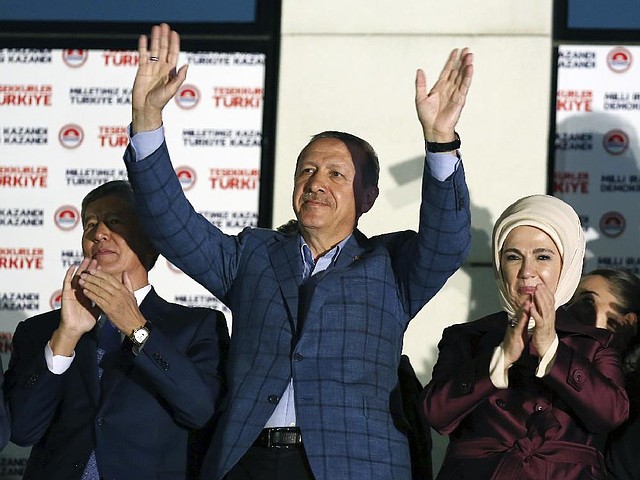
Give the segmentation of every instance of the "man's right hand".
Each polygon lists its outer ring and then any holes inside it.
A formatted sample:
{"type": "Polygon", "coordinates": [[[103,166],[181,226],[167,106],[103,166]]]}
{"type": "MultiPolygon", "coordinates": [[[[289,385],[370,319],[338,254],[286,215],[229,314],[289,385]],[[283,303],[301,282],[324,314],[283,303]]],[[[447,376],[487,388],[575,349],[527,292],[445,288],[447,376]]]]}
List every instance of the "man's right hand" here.
{"type": "Polygon", "coordinates": [[[61,316],[60,324],[54,332],[50,341],[50,346],[54,355],[71,356],[80,337],[95,326],[99,311],[85,295],[78,283],[80,273],[89,268],[91,262],[90,258],[85,258],[79,266],[72,266],[68,268],[63,282],[61,316]]]}
{"type": "Polygon", "coordinates": [[[180,52],[180,38],[177,32],[170,30],[169,24],[163,23],[152,27],[150,45],[145,35],[139,36],[138,47],[139,61],[132,94],[132,135],[139,132],[155,130],[162,125],[162,110],[185,80],[187,72],[187,65],[183,65],[180,69],[176,70],[177,63],[180,52]]]}

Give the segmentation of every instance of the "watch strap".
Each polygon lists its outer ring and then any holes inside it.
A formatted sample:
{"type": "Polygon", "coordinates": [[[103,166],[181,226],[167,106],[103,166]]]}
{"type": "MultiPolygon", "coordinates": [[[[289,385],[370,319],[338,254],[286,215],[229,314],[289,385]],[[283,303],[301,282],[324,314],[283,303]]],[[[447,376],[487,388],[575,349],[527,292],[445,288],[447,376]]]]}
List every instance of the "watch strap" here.
{"type": "Polygon", "coordinates": [[[453,151],[459,149],[461,145],[460,137],[458,133],[454,131],[455,140],[445,143],[432,142],[426,141],[426,148],[428,152],[433,153],[439,153],[453,151]]]}

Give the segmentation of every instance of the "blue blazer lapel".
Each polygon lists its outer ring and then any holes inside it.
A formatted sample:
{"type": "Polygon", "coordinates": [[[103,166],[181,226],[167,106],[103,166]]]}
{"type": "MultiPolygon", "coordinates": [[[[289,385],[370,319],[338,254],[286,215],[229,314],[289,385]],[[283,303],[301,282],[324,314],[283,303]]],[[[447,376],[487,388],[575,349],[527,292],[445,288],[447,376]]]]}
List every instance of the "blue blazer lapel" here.
{"type": "Polygon", "coordinates": [[[166,321],[173,321],[173,319],[167,319],[165,315],[163,314],[164,306],[167,302],[159,296],[153,288],[152,288],[147,295],[139,307],[141,312],[147,321],[149,321],[155,324],[160,324],[166,321]]]}
{"type": "Polygon", "coordinates": [[[300,238],[298,234],[286,236],[270,245],[269,250],[270,260],[287,308],[289,312],[290,327],[292,332],[296,331],[298,308],[298,304],[299,286],[302,282],[302,259],[300,251],[300,238]]]}
{"type": "MultiPolygon", "coordinates": [[[[284,236],[281,240],[275,242],[269,246],[269,253],[271,262],[289,313],[290,327],[293,333],[297,331],[298,320],[299,288],[302,281],[302,259],[300,251],[300,238],[298,234],[284,236]]],[[[352,236],[347,242],[339,255],[335,266],[336,270],[348,267],[353,261],[357,261],[369,246],[369,241],[363,234],[356,230],[352,236]]]]}
{"type": "Polygon", "coordinates": [[[370,240],[358,230],[355,230],[350,238],[345,244],[336,261],[335,268],[347,268],[353,261],[358,261],[363,253],[370,249],[370,240]]]}

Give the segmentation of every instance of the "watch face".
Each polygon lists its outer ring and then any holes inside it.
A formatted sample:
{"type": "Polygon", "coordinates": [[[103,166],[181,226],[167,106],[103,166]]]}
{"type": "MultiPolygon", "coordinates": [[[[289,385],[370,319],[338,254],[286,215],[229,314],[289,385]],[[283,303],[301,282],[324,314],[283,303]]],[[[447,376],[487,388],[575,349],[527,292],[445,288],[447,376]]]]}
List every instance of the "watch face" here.
{"type": "Polygon", "coordinates": [[[134,338],[137,343],[142,343],[148,338],[149,334],[147,329],[143,327],[134,332],[133,335],[134,338]]]}

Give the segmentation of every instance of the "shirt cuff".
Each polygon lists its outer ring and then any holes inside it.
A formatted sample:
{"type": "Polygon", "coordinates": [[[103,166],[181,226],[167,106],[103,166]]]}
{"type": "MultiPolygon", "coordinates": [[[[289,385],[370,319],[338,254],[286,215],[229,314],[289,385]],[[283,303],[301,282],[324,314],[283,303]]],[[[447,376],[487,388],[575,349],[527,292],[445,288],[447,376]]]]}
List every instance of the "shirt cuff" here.
{"type": "Polygon", "coordinates": [[[131,145],[135,153],[135,161],[140,161],[149,156],[159,148],[164,140],[164,127],[162,126],[155,130],[135,133],[137,134],[131,136],[131,125],[129,125],[128,130],[131,145]]]}
{"type": "Polygon", "coordinates": [[[541,359],[539,363],[535,373],[536,377],[541,378],[548,374],[553,366],[556,358],[556,355],[559,344],[557,333],[551,345],[547,351],[541,359]]]}
{"type": "Polygon", "coordinates": [[[504,352],[502,343],[494,349],[494,352],[490,362],[489,373],[490,371],[490,378],[495,387],[499,389],[504,389],[508,388],[508,373],[504,367],[504,352]]]}
{"type": "Polygon", "coordinates": [[[457,151],[453,154],[449,152],[439,153],[426,152],[426,161],[430,171],[432,173],[433,177],[440,181],[444,181],[452,175],[458,167],[461,159],[457,151]]]}
{"type": "Polygon", "coordinates": [[[75,352],[69,357],[61,355],[54,355],[50,346],[50,342],[47,342],[44,350],[44,354],[47,366],[50,372],[59,375],[65,373],[68,369],[72,363],[75,357],[75,352]]]}

